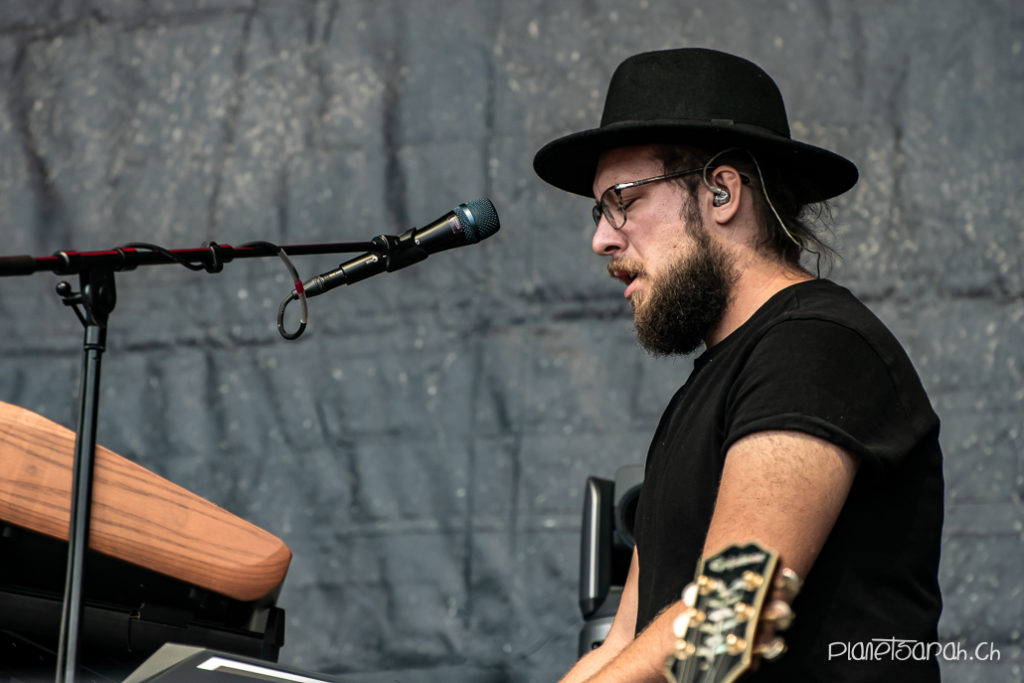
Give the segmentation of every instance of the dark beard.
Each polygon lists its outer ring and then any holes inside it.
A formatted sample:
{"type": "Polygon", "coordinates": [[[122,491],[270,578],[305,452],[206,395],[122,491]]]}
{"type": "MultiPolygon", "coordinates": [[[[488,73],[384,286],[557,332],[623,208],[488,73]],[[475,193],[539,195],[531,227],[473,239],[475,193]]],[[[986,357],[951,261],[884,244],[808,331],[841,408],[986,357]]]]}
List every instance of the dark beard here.
{"type": "Polygon", "coordinates": [[[672,265],[670,269],[653,281],[649,296],[638,304],[631,300],[634,308],[636,333],[640,344],[653,355],[687,354],[698,348],[710,332],[721,320],[729,303],[736,278],[730,259],[723,249],[702,229],[692,231],[697,242],[693,252],[672,265]]]}

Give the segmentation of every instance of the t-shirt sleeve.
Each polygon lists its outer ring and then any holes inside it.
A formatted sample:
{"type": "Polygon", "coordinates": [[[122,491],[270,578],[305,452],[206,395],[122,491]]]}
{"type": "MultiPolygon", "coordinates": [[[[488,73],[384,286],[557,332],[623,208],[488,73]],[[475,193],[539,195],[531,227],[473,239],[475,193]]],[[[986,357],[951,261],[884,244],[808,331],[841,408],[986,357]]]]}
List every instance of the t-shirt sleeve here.
{"type": "Polygon", "coordinates": [[[864,458],[864,464],[884,469],[897,465],[932,426],[930,405],[921,390],[922,407],[920,400],[908,401],[908,388],[899,386],[907,377],[908,370],[916,387],[917,378],[908,360],[902,360],[906,368],[893,364],[891,352],[888,360],[858,332],[836,322],[814,319],[791,319],[780,322],[769,329],[753,348],[734,383],[728,399],[725,450],[744,435],[767,430],[796,430],[824,439],[864,458]]]}

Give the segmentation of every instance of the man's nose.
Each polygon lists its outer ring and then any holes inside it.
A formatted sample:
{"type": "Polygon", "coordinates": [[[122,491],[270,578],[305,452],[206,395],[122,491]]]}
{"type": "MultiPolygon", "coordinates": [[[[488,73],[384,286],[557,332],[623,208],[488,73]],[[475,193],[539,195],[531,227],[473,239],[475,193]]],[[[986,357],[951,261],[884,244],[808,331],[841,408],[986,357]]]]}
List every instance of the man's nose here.
{"type": "Polygon", "coordinates": [[[627,245],[625,237],[621,230],[615,229],[609,222],[603,214],[597,225],[592,241],[592,248],[595,253],[600,256],[613,255],[625,250],[627,245]]]}

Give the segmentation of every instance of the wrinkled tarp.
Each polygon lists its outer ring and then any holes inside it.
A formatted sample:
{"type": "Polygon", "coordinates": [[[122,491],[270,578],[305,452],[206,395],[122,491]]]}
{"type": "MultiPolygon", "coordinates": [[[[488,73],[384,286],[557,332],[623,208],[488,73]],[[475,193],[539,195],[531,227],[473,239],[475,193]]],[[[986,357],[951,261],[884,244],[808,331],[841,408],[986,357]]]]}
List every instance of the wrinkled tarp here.
{"type": "MultiPolygon", "coordinates": [[[[690,360],[651,359],[636,346],[620,289],[590,252],[588,204],[543,185],[530,170],[533,151],[558,135],[596,125],[608,77],[620,59],[641,50],[696,44],[751,57],[775,76],[785,96],[795,137],[837,150],[860,165],[862,182],[834,204],[834,242],[844,256],[830,274],[862,296],[905,342],[942,417],[949,501],[942,572],[946,602],[941,639],[964,644],[995,643],[1000,662],[943,662],[946,681],[1019,679],[1022,454],[1024,288],[1021,211],[1024,9],[1012,1],[874,3],[827,1],[678,3],[456,1],[57,1],[4,3],[0,11],[0,228],[4,255],[104,249],[135,240],[179,248],[262,239],[283,244],[364,240],[428,222],[463,201],[490,196],[501,215],[502,232],[483,243],[313,299],[309,329],[299,342],[284,342],[274,330],[276,309],[292,282],[277,259],[235,261],[216,276],[163,266],[121,273],[104,364],[99,439],[103,444],[282,537],[295,554],[280,600],[289,617],[282,663],[327,673],[466,665],[492,671],[494,681],[552,680],[573,663],[580,617],[575,598],[583,480],[642,460],[662,406],[688,373],[690,360]]],[[[0,279],[0,397],[74,427],[81,341],[81,326],[53,292],[57,277],[45,274],[0,279]]],[[[296,258],[304,278],[332,267],[343,257],[296,258]]]]}

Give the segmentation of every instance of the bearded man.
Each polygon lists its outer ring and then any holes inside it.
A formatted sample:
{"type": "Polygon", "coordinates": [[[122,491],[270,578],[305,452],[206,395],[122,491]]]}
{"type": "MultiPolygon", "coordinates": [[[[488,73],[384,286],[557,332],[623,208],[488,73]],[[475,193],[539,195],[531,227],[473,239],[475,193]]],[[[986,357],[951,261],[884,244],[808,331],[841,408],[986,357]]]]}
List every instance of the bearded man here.
{"type": "Polygon", "coordinates": [[[680,596],[702,559],[730,545],[755,541],[778,552],[781,565],[805,579],[800,593],[775,595],[791,602],[796,618],[785,636],[789,652],[749,674],[750,681],[939,681],[934,651],[941,600],[937,577],[943,509],[943,483],[938,421],[910,360],[886,327],[847,290],[818,276],[818,262],[829,253],[812,228],[815,206],[850,189],[857,182],[857,167],[838,154],[792,139],[781,94],[767,73],[743,58],[705,49],[679,49],[639,54],[622,63],[611,79],[600,127],[556,139],[538,152],[533,165],[541,178],[562,190],[595,198],[593,251],[609,259],[608,272],[624,283],[640,343],[654,354],[683,354],[703,346],[690,375],[668,405],[650,445],[634,526],[636,546],[618,610],[607,639],[569,672],[565,681],[663,681],[664,660],[677,644],[676,618],[688,608],[680,596]],[[873,648],[871,658],[842,656],[839,645],[887,643],[901,647],[873,648]]]}

